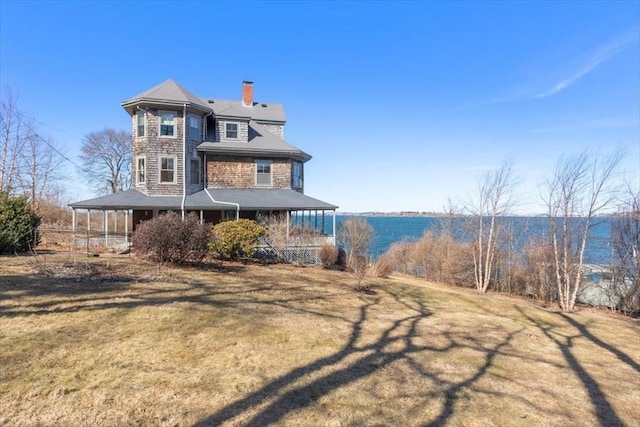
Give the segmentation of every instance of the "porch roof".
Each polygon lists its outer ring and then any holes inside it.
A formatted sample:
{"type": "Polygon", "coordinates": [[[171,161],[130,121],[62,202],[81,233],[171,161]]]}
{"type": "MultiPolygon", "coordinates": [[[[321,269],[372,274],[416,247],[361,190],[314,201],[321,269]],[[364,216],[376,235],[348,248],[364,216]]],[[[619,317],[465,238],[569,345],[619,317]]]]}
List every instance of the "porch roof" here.
{"type": "MultiPolygon", "coordinates": [[[[209,189],[199,191],[186,197],[184,206],[186,210],[224,210],[235,209],[227,203],[236,203],[240,205],[240,210],[335,210],[337,206],[315,199],[293,190],[287,189],[209,189]]],[[[69,206],[76,209],[113,210],[124,210],[128,209],[139,210],[162,209],[180,210],[182,205],[182,196],[148,196],[135,189],[131,189],[122,192],[87,200],[70,203],[69,206]]]]}

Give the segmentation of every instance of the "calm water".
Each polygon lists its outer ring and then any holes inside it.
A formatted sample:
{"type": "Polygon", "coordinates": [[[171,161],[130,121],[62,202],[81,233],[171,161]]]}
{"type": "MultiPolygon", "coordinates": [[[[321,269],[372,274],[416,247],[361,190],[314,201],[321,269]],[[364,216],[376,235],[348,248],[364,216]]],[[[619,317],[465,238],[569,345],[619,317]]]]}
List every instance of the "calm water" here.
{"type": "MultiPolygon", "coordinates": [[[[439,219],[430,217],[389,217],[374,216],[370,217],[362,217],[373,227],[373,240],[370,253],[375,257],[381,256],[393,243],[400,241],[414,241],[419,239],[425,231],[438,229],[439,225],[439,219]]],[[[592,229],[585,256],[585,263],[605,264],[609,262],[611,254],[611,249],[609,245],[609,222],[605,220],[597,223],[592,229]]],[[[528,242],[531,236],[543,234],[547,227],[547,219],[539,217],[515,217],[510,219],[513,225],[512,229],[516,237],[516,247],[521,247],[528,242]]],[[[340,225],[349,216],[338,216],[336,221],[338,229],[340,225]]],[[[454,227],[454,234],[457,232],[454,227]]]]}

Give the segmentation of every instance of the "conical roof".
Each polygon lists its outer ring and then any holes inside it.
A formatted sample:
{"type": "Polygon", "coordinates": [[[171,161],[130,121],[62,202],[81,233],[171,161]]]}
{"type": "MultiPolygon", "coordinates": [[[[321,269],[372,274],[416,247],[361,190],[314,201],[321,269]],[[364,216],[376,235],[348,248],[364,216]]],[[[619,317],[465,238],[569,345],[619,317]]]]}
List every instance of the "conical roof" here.
{"type": "Polygon", "coordinates": [[[123,102],[122,105],[125,108],[141,102],[168,104],[184,104],[207,111],[212,110],[202,100],[177,83],[172,79],[168,79],[162,83],[147,90],[123,102]]]}

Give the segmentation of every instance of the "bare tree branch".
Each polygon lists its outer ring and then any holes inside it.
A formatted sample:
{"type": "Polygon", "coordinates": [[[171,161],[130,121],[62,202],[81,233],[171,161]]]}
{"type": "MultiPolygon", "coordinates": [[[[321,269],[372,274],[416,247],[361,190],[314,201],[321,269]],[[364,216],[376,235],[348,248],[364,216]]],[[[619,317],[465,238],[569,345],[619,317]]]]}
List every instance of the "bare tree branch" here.
{"type": "Polygon", "coordinates": [[[131,184],[132,145],[130,133],[109,128],[90,133],[82,140],[81,154],[80,158],[83,166],[82,173],[97,191],[103,193],[115,193],[129,188],[131,184]]]}

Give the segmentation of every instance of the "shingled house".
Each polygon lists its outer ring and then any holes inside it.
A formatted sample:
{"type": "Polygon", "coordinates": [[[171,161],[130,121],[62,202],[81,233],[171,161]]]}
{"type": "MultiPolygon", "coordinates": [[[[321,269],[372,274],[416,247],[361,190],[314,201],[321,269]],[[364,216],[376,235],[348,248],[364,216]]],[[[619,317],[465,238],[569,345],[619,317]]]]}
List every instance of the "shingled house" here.
{"type": "Polygon", "coordinates": [[[285,119],[283,105],[253,101],[253,82],[243,82],[241,101],[197,97],[174,81],[170,79],[123,102],[122,106],[132,119],[133,168],[132,188],[112,195],[71,203],[74,215],[74,231],[76,210],[101,211],[105,214],[105,237],[109,235],[107,215],[111,211],[122,211],[133,216],[132,226],[170,210],[184,214],[195,212],[204,222],[215,223],[225,220],[244,218],[255,219],[261,215],[284,214],[289,222],[292,217],[322,230],[329,228],[325,221],[331,221],[330,239],[335,235],[335,206],[304,194],[304,166],[312,157],[284,140],[285,119]]]}

